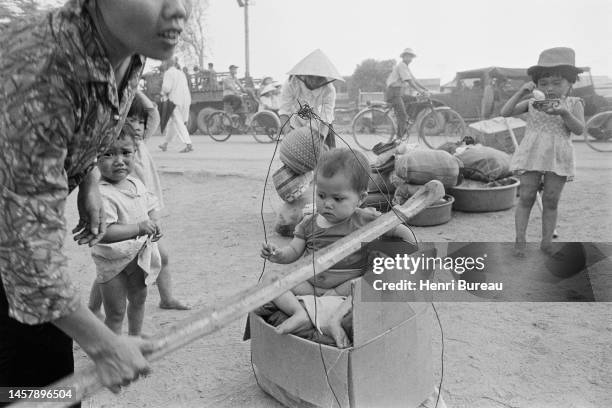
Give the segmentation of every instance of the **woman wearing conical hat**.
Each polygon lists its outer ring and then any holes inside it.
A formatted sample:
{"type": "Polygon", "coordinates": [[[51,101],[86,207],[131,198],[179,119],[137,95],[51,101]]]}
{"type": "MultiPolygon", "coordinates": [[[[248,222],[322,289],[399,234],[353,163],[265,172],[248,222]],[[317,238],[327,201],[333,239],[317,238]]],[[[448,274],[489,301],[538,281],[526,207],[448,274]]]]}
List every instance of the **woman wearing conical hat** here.
{"type": "Polygon", "coordinates": [[[332,82],[336,80],[344,81],[336,68],[322,51],[318,49],[307,56],[288,72],[290,76],[282,88],[279,114],[281,118],[281,126],[289,120],[288,124],[284,126],[283,131],[286,135],[292,129],[312,125],[324,139],[326,144],[331,147],[335,147],[335,137],[328,127],[315,120],[303,119],[296,115],[300,109],[300,105],[308,104],[317,115],[327,124],[331,124],[334,119],[334,113],[336,92],[332,82]]]}

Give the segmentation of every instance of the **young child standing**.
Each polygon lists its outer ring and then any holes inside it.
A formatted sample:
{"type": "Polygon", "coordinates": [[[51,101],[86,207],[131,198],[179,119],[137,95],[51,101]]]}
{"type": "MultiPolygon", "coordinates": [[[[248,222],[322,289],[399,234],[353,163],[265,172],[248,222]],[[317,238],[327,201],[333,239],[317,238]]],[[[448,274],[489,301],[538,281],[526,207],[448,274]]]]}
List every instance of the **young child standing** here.
{"type": "Polygon", "coordinates": [[[157,220],[158,200],[137,178],[130,176],[134,168],[134,158],[137,148],[135,136],[136,132],[128,121],[124,126],[116,142],[98,158],[98,168],[101,174],[100,187],[108,226],[102,240],[92,248],[92,256],[96,265],[97,275],[96,282],[100,284],[106,316],[105,324],[116,333],[120,335],[127,304],[128,329],[130,335],[140,335],[144,316],[144,305],[147,293],[147,284],[154,282],[161,267],[161,260],[156,241],[160,238],[161,234],[157,220]]]}
{"type": "MultiPolygon", "coordinates": [[[[280,248],[270,243],[264,244],[261,253],[262,257],[276,263],[285,264],[291,263],[333,243],[377,218],[381,214],[369,209],[359,208],[367,196],[370,166],[368,160],[362,153],[343,149],[333,149],[321,154],[315,171],[316,201],[316,213],[305,217],[296,227],[293,240],[286,247],[280,248]]],[[[364,248],[350,255],[331,268],[300,284],[274,300],[277,307],[291,316],[275,329],[279,333],[291,333],[310,324],[310,317],[295,295],[333,295],[348,296],[350,291],[350,280],[362,276],[367,265],[367,254],[364,248]]],[[[335,319],[327,329],[336,342],[338,347],[348,347],[348,339],[340,324],[340,319],[335,319]]],[[[412,239],[412,234],[406,226],[400,225],[388,234],[408,241],[412,239]]]]}
{"type": "Polygon", "coordinates": [[[507,101],[500,113],[506,117],[527,113],[527,119],[525,136],[512,160],[511,169],[520,175],[520,196],[515,215],[516,242],[515,251],[517,256],[525,256],[526,232],[530,214],[539,188],[543,183],[542,239],[540,249],[549,255],[553,253],[552,240],[557,218],[557,209],[562,190],[566,182],[572,180],[575,174],[574,151],[570,134],[582,134],[585,126],[583,102],[580,98],[569,96],[572,87],[583,70],[575,66],[575,54],[571,48],[559,47],[545,50],[540,55],[538,64],[529,68],[527,72],[533,80],[526,83],[507,101]],[[556,104],[539,107],[536,99],[556,100],[556,104]],[[534,93],[532,97],[526,100],[520,100],[530,93],[534,93]]]}
{"type": "MultiPolygon", "coordinates": [[[[125,122],[130,124],[135,133],[136,149],[134,156],[134,167],[132,175],[137,178],[144,184],[148,191],[154,194],[158,201],[158,205],[160,212],[164,207],[161,183],[152,157],[146,145],[146,141],[150,138],[158,127],[160,122],[160,117],[156,106],[143,92],[137,91],[125,122]]],[[[160,297],[159,307],[163,309],[188,310],[190,307],[173,296],[171,272],[170,272],[168,251],[162,241],[158,241],[157,245],[161,256],[161,268],[156,282],[160,297]]],[[[90,295],[89,308],[99,316],[102,300],[99,284],[94,282],[90,295]]]]}

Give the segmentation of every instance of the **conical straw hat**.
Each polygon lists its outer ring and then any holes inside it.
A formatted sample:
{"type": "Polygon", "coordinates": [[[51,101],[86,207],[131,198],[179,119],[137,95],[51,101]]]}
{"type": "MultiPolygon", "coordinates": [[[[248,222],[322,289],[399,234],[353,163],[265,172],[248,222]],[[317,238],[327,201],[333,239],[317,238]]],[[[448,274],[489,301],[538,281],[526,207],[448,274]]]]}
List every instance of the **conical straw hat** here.
{"type": "Polygon", "coordinates": [[[337,69],[325,54],[319,49],[317,49],[303,59],[292,69],[286,74],[291,75],[309,75],[326,77],[330,80],[337,80],[344,81],[337,69]]]}

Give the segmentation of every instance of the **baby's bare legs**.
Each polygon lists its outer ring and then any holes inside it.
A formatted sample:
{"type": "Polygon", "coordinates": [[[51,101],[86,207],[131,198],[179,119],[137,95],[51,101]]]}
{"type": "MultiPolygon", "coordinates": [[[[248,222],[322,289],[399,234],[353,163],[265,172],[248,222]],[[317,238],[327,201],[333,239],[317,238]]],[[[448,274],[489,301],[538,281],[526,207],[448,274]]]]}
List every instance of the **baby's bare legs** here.
{"type": "Polygon", "coordinates": [[[122,325],[126,310],[127,288],[127,274],[123,271],[107,282],[103,283],[99,285],[101,289],[105,312],[105,324],[115,333],[120,335],[122,330],[122,325]]]}
{"type": "Polygon", "coordinates": [[[313,327],[306,311],[297,298],[291,291],[289,291],[284,293],[273,301],[278,308],[290,316],[290,317],[274,329],[278,334],[288,334],[306,328],[313,327]]]}
{"type": "Polygon", "coordinates": [[[341,325],[342,318],[352,310],[352,297],[348,296],[343,302],[334,312],[327,323],[321,327],[323,334],[330,335],[334,340],[338,348],[346,348],[350,346],[350,342],[348,337],[341,325]]]}
{"type": "Polygon", "coordinates": [[[90,291],[90,294],[88,307],[99,319],[103,320],[105,316],[101,313],[102,299],[101,284],[94,282],[90,291]]]}
{"type": "Polygon", "coordinates": [[[145,272],[135,263],[130,263],[124,272],[128,272],[127,279],[127,298],[129,302],[127,309],[128,325],[129,335],[136,336],[141,334],[144,316],[145,304],[147,293],[147,288],[145,284],[145,272]]]}

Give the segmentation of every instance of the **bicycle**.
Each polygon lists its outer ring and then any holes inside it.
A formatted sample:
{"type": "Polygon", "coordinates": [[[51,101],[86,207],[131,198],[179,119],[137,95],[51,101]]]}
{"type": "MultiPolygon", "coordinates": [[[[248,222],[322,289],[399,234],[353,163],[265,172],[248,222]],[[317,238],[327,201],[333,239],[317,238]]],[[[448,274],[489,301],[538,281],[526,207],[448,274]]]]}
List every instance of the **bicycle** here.
{"type": "Polygon", "coordinates": [[[206,119],[206,126],[208,135],[214,140],[218,142],[223,142],[227,140],[234,134],[251,134],[256,141],[260,143],[269,143],[277,141],[280,129],[280,120],[274,112],[265,110],[257,112],[253,114],[238,114],[234,113],[228,114],[227,112],[218,110],[210,114],[206,119]]]}
{"type": "Polygon", "coordinates": [[[612,152],[612,111],[605,111],[598,113],[589,119],[586,124],[586,128],[584,132],[584,139],[587,145],[594,150],[600,152],[612,152]]]}
{"type": "Polygon", "coordinates": [[[435,106],[433,100],[424,95],[419,95],[417,100],[407,105],[407,108],[412,106],[414,113],[406,124],[404,134],[397,136],[397,127],[392,105],[385,102],[373,102],[367,107],[358,112],[353,119],[351,125],[353,137],[358,146],[365,150],[370,151],[378,143],[387,143],[398,140],[402,142],[407,140],[414,125],[418,123],[418,139],[423,141],[428,147],[435,149],[449,142],[460,142],[467,133],[467,127],[461,115],[447,106],[435,106]]]}

